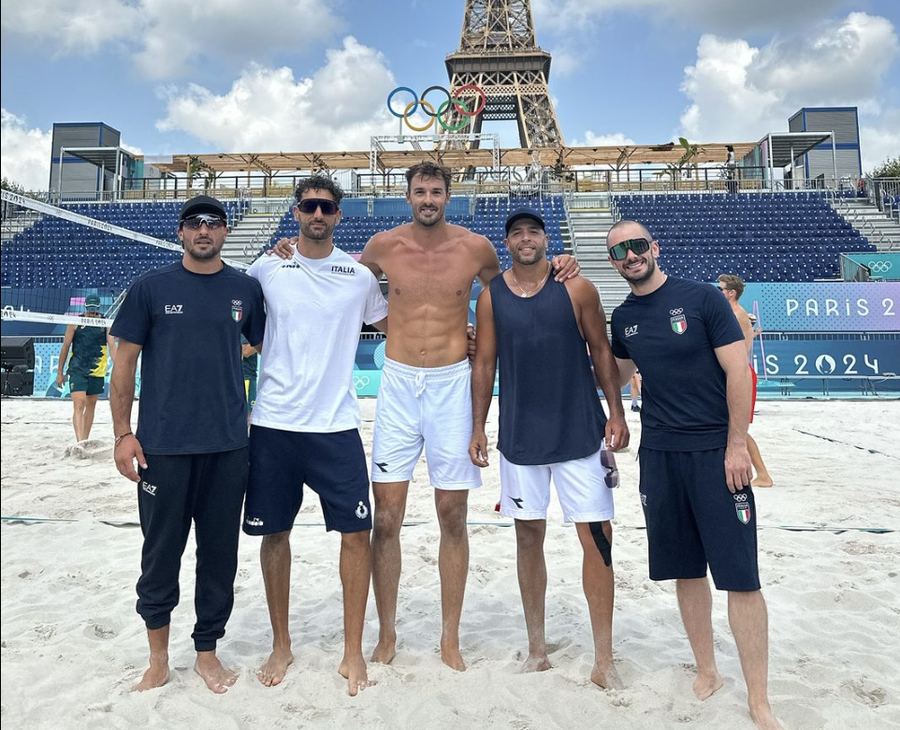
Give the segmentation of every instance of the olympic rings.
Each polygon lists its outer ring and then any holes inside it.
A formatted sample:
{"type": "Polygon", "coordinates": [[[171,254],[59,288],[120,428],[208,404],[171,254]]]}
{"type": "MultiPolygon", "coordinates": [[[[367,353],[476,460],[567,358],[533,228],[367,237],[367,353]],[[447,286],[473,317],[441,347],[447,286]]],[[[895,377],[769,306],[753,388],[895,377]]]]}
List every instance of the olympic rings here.
{"type": "Polygon", "coordinates": [[[461,130],[468,122],[469,118],[476,116],[485,108],[487,100],[485,92],[473,83],[460,88],[457,93],[469,90],[475,92],[481,96],[480,102],[475,110],[470,111],[470,105],[460,98],[452,96],[450,91],[444,87],[438,85],[430,86],[419,96],[409,87],[397,87],[387,96],[387,103],[388,111],[394,116],[404,121],[410,130],[423,133],[432,127],[436,119],[444,130],[453,132],[461,130]],[[398,113],[392,106],[392,100],[397,93],[406,91],[414,98],[410,103],[406,105],[402,113],[398,113]],[[441,103],[436,112],[433,105],[426,100],[426,96],[433,91],[441,91],[447,95],[447,99],[441,103]],[[409,116],[416,113],[421,105],[424,114],[430,118],[427,124],[423,126],[415,126],[410,121],[409,116]],[[451,105],[464,119],[456,125],[447,124],[444,120],[444,116],[450,109],[451,105]]]}

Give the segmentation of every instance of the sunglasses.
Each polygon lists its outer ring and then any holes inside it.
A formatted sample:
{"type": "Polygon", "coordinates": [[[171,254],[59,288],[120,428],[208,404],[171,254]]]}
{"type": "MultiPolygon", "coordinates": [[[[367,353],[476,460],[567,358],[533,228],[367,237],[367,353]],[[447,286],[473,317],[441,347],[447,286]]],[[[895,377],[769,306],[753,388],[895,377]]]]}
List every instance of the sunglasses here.
{"type": "Polygon", "coordinates": [[[315,213],[317,208],[320,209],[323,215],[328,216],[335,215],[339,209],[336,202],[324,199],[316,199],[312,198],[302,200],[297,203],[297,207],[300,212],[307,215],[315,213]]]}
{"type": "Polygon", "coordinates": [[[203,214],[199,214],[185,219],[182,223],[182,227],[192,230],[199,230],[204,222],[210,230],[215,230],[226,226],[226,221],[221,217],[203,214]]]}
{"type": "Polygon", "coordinates": [[[626,260],[628,251],[631,251],[637,255],[645,254],[651,248],[651,242],[644,238],[636,238],[627,240],[610,247],[608,251],[610,258],[616,261],[626,260]]]}
{"type": "Polygon", "coordinates": [[[606,487],[611,489],[619,487],[619,475],[614,454],[603,448],[600,455],[601,464],[606,471],[604,478],[606,487]]]}

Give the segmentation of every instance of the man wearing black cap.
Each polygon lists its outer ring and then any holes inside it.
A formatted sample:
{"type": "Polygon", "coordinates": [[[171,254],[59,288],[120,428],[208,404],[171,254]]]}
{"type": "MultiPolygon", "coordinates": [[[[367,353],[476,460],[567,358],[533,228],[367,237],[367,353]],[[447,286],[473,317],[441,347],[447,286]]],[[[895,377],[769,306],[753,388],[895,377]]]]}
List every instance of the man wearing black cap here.
{"type": "MultiPolygon", "coordinates": [[[[70,346],[72,355],[68,362],[69,391],[73,402],[73,425],[78,443],[89,438],[94,418],[96,403],[105,386],[105,378],[109,359],[115,360],[115,341],[104,327],[81,324],[72,324],[67,326],[59,358],[56,384],[61,390],[65,384],[66,367],[70,346]]],[[[100,297],[92,293],[85,298],[83,317],[100,319],[100,297]]]]}
{"type": "Polygon", "coordinates": [[[618,373],[606,333],[606,321],[596,288],[580,276],[561,282],[551,279],[551,266],[546,257],[548,238],[541,215],[528,208],[515,211],[506,219],[506,246],[513,260],[511,269],[493,279],[479,296],[477,308],[477,346],[472,381],[474,429],[468,453],[476,467],[488,467],[485,421],[491,402],[498,355],[500,363],[499,441],[502,515],[515,518],[519,582],[530,648],[524,671],[544,671],[551,667],[545,642],[544,611],[547,578],[543,547],[552,478],[567,522],[574,522],[584,555],[583,586],[591,616],[595,653],[591,680],[602,687],[621,688],[612,655],[612,622],[614,586],[611,552],[613,505],[611,490],[617,476],[610,452],[627,447],[629,436],[617,381],[618,373]],[[610,413],[608,421],[597,396],[594,372],[606,396],[610,413]]]}
{"type": "Polygon", "coordinates": [[[266,320],[260,283],[224,264],[220,253],[228,232],[226,210],[218,200],[203,195],[187,200],[180,212],[178,234],[185,252],[180,262],[143,274],[132,284],[112,327],[112,334],[119,338],[118,356],[111,382],[110,398],[115,434],[115,459],[119,472],[136,483],[143,536],[142,573],[137,585],[137,610],[147,625],[151,663],[135,690],[146,690],[164,685],[168,678],[169,618],[179,599],[179,566],[193,522],[197,546],[194,643],[197,654],[195,669],[212,691],[222,694],[238,677],[222,665],[216,655],[217,640],[223,636],[232,608],[242,505],[248,470],[247,407],[242,373],[241,334],[254,346],[261,344],[266,320]],[[142,355],[142,390],[137,432],[132,434],[131,417],[138,354],[142,355]]]}

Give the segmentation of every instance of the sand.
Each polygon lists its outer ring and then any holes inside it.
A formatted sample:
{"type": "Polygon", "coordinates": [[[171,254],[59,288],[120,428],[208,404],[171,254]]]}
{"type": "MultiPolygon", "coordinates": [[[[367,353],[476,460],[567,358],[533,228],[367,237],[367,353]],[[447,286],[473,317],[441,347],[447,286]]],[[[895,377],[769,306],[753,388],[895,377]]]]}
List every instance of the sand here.
{"type": "MultiPolygon", "coordinates": [[[[402,539],[404,562],[398,612],[399,652],[392,666],[370,665],[370,676],[379,683],[352,699],[336,670],[343,649],[337,536],[325,533],[316,497],[310,494],[294,528],[291,615],[296,662],[280,687],[264,688],[253,675],[267,655],[271,638],[258,559],[259,539],[242,537],[234,612],[218,654],[241,675],[226,695],[212,695],[192,671],[193,546],[189,543],[182,569],[182,602],[173,615],[170,684],[143,694],[129,692],[147,664],[146,634],[134,608],[141,542],[134,485],[118,475],[111,458],[111,425],[106,403],[99,404],[93,442],[73,448],[70,402],[2,400],[2,720],[4,728],[180,728],[220,730],[243,728],[542,728],[752,728],[736,650],[727,623],[725,595],[714,595],[715,647],[726,686],[704,703],[691,694],[692,656],[679,619],[673,586],[648,581],[643,519],[638,500],[636,448],[618,457],[623,483],[616,495],[614,554],[617,591],[613,647],[625,690],[604,692],[589,683],[592,653],[587,610],[580,584],[580,550],[573,527],[564,525],[554,501],[546,541],[548,566],[547,629],[554,669],[540,674],[517,674],[527,644],[516,580],[514,530],[492,511],[500,488],[496,457],[485,473],[485,486],[470,496],[471,567],[461,629],[462,651],[470,669],[458,674],[442,666],[437,650],[440,625],[437,549],[439,534],[423,462],[417,469],[402,539]]],[[[761,574],[770,613],[770,698],[786,728],[900,728],[900,532],[877,534],[852,529],[862,527],[900,529],[900,402],[763,402],[753,429],[777,486],[757,492],[761,574]],[[777,526],[834,527],[843,531],[790,531],[777,526]]],[[[372,596],[363,640],[369,653],[378,633],[372,596]]],[[[370,445],[374,401],[362,401],[364,441],[370,445]]],[[[627,413],[636,444],[640,429],[636,414],[627,413]]],[[[488,429],[496,435],[496,411],[492,411],[488,429]]]]}

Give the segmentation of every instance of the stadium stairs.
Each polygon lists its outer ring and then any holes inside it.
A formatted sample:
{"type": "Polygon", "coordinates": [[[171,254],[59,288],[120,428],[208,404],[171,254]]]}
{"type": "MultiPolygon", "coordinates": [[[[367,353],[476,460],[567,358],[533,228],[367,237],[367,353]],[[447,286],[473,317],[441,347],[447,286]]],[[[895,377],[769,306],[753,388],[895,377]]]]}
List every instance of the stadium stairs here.
{"type": "Polygon", "coordinates": [[[582,275],[589,279],[599,291],[604,309],[608,315],[623,301],[630,291],[626,282],[609,262],[606,250],[606,235],[614,222],[611,211],[599,209],[581,209],[570,207],[568,217],[568,224],[573,238],[572,249],[582,268],[582,275]]]}
{"type": "Polygon", "coordinates": [[[879,251],[900,250],[900,225],[880,211],[874,203],[865,198],[856,199],[850,198],[836,198],[832,204],[837,213],[871,242],[879,251]]]}

